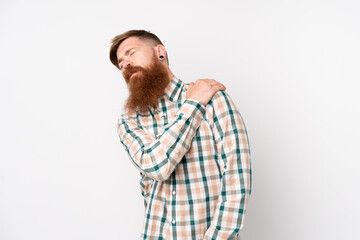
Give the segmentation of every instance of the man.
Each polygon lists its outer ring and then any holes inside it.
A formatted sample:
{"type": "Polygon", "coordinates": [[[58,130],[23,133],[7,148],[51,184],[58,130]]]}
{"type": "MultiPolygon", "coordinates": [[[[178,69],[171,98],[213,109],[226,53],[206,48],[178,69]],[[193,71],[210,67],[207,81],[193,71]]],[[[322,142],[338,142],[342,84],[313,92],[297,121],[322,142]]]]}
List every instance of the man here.
{"type": "Polygon", "coordinates": [[[222,84],[212,79],[200,79],[188,84],[175,77],[169,67],[166,49],[158,37],[150,32],[139,30],[131,30],[113,38],[110,50],[110,60],[122,73],[130,93],[125,105],[126,112],[119,117],[117,124],[119,138],[131,161],[140,172],[140,188],[144,198],[145,216],[141,239],[239,239],[239,230],[243,227],[245,210],[251,191],[251,179],[250,152],[246,129],[241,116],[222,84]]]}

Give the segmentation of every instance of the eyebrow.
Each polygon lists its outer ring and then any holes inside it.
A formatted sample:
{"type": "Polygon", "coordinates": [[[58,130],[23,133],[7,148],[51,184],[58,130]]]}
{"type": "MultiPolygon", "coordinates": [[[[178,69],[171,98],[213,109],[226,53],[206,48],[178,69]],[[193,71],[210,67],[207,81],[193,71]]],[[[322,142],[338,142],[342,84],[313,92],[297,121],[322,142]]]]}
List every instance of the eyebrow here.
{"type": "MultiPolygon", "coordinates": [[[[133,47],[129,49],[125,52],[125,54],[123,55],[127,56],[131,50],[135,49],[135,47],[133,47]]],[[[120,58],[118,60],[118,64],[120,64],[120,62],[124,59],[120,58]]]]}

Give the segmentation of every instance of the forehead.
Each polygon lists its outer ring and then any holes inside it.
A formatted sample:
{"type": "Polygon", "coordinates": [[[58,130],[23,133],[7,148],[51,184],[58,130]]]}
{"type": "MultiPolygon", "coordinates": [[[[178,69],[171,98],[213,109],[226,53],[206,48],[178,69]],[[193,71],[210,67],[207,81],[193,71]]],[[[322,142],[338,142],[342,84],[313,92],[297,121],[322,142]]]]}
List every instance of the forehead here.
{"type": "Polygon", "coordinates": [[[117,50],[117,56],[123,55],[126,51],[132,48],[142,48],[149,47],[145,42],[141,40],[137,37],[130,37],[126,39],[119,45],[119,46],[117,50]]]}

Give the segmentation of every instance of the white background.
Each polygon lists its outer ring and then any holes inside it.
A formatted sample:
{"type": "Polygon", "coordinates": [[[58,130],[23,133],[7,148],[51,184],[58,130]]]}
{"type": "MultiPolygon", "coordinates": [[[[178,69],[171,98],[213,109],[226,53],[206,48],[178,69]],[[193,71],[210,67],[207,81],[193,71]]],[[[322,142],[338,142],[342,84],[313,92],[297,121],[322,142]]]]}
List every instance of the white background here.
{"type": "Polygon", "coordinates": [[[138,183],[139,174],[126,155],[117,136],[116,121],[128,93],[125,83],[120,73],[109,61],[108,53],[112,37],[131,29],[146,29],[158,35],[168,49],[172,72],[186,83],[200,78],[213,78],[223,83],[243,116],[248,130],[252,152],[253,188],[241,237],[246,240],[360,239],[359,225],[360,179],[359,169],[360,107],[359,86],[360,46],[360,5],[358,1],[307,0],[287,1],[276,0],[212,1],[38,1],[0,0],[0,240],[102,240],[139,239],[142,226],[144,206],[138,183]]]}

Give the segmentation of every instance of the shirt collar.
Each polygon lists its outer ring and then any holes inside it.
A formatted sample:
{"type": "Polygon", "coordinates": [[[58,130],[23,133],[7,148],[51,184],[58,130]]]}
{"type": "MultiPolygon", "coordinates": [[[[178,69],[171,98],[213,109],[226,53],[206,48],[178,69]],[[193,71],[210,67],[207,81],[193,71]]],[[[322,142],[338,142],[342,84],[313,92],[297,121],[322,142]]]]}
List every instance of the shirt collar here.
{"type": "Polygon", "coordinates": [[[173,102],[177,102],[178,99],[181,91],[184,86],[184,82],[179,79],[175,77],[170,81],[170,82],[168,86],[166,87],[164,91],[166,96],[173,102]]]}

